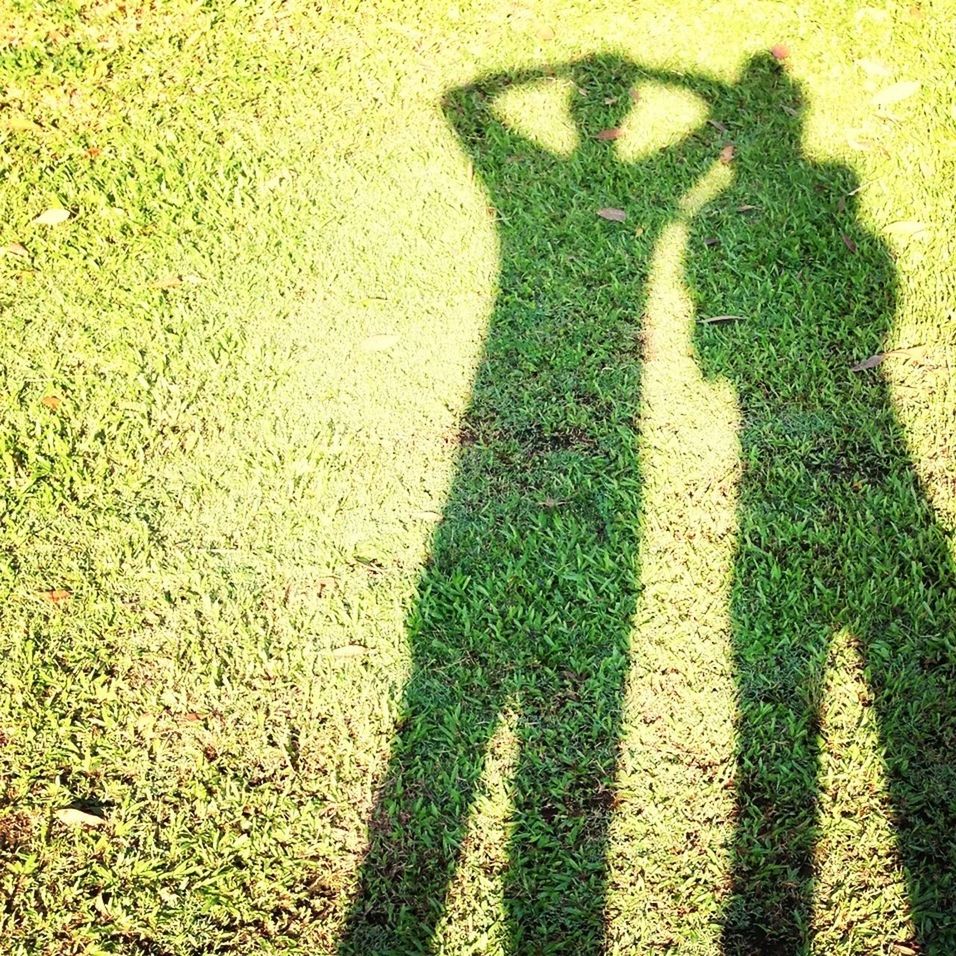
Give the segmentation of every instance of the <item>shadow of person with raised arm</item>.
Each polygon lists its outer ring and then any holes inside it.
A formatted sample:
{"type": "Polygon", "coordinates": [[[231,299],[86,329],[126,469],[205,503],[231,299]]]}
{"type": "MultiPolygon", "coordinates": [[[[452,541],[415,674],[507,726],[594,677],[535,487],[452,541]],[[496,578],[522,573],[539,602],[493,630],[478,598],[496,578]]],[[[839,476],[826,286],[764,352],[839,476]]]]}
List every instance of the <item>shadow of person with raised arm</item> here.
{"type": "Polygon", "coordinates": [[[733,184],[698,217],[687,261],[691,292],[700,316],[740,315],[739,321],[699,326],[696,343],[704,372],[733,382],[741,405],[743,466],[732,612],[738,688],[736,795],[737,812],[731,899],[725,913],[724,954],[795,954],[809,951],[817,819],[818,765],[822,685],[831,637],[843,630],[858,650],[877,716],[897,839],[917,934],[910,951],[956,953],[956,577],[946,539],[924,499],[880,367],[853,373],[852,364],[881,350],[891,328],[897,287],[893,261],[884,245],[854,217],[858,182],[846,167],[812,161],[803,150],[803,93],[795,81],[769,57],[754,57],[738,83],[719,92],[712,109],[737,142],[733,184]],[[708,249],[705,236],[722,240],[708,249]]]}
{"type": "Polygon", "coordinates": [[[508,790],[514,806],[503,883],[510,952],[594,954],[602,950],[606,839],[614,778],[622,695],[637,577],[637,542],[640,489],[634,425],[638,407],[638,331],[650,249],[681,195],[703,170],[687,166],[679,146],[630,164],[617,160],[613,144],[595,138],[602,129],[616,127],[632,104],[628,92],[641,75],[633,65],[613,57],[597,57],[566,67],[493,77],[447,95],[443,110],[471,159],[497,216],[500,245],[500,285],[469,407],[461,426],[461,454],[450,495],[407,625],[413,660],[400,731],[370,827],[371,844],[340,950],[341,954],[428,953],[444,907],[489,741],[505,709],[513,714],[518,757],[508,790]],[[580,142],[570,157],[542,150],[495,118],[494,98],[509,87],[552,77],[571,78],[571,109],[580,142]],[[656,198],[638,241],[633,222],[608,222],[596,215],[601,207],[627,207],[656,198]]]}

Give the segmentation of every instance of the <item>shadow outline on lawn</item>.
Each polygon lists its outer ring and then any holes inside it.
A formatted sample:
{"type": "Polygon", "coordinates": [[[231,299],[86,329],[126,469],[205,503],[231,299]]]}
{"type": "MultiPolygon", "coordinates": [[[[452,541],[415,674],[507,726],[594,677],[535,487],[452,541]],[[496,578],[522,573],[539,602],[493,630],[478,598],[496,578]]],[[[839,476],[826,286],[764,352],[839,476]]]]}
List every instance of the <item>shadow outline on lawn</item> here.
{"type": "Polygon", "coordinates": [[[488,77],[444,97],[443,112],[471,160],[496,218],[500,245],[500,284],[469,406],[460,427],[458,470],[406,623],[413,662],[394,750],[370,824],[370,845],[339,953],[429,953],[456,867],[487,747],[505,708],[514,710],[518,755],[509,790],[515,808],[502,878],[509,945],[514,953],[597,953],[604,950],[607,840],[632,619],[638,599],[641,487],[635,424],[640,400],[640,322],[652,251],[683,197],[714,163],[729,136],[737,143],[731,185],[693,221],[686,277],[698,316],[735,313],[740,321],[697,325],[695,348],[704,375],[730,381],[740,402],[743,466],[731,606],[737,699],[734,837],[722,932],[724,954],[800,953],[809,945],[818,823],[819,709],[830,638],[845,629],[859,650],[877,716],[897,839],[917,932],[915,943],[934,953],[956,946],[953,830],[956,826],[956,576],[947,542],[920,490],[881,368],[851,372],[852,362],[882,349],[895,313],[897,282],[891,254],[854,214],[859,182],[845,166],[812,161],[802,149],[806,96],[784,67],[765,54],[752,57],[733,85],[695,74],[646,69],[614,55],[488,77]],[[708,119],[674,145],[625,164],[597,134],[622,122],[640,82],[657,82],[697,94],[708,105],[708,119]],[[511,87],[569,77],[580,146],[566,158],[539,148],[494,116],[495,97],[511,87]],[[631,223],[608,222],[595,215],[599,207],[623,207],[636,195],[659,196],[637,242],[631,223]]]}

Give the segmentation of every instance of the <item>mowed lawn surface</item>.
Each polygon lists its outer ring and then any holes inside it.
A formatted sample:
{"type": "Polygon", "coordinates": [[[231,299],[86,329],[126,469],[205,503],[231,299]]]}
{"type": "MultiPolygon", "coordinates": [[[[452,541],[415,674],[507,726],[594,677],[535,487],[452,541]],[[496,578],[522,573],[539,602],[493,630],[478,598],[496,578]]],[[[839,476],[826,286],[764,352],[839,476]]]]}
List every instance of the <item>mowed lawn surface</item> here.
{"type": "Polygon", "coordinates": [[[952,567],[956,526],[956,82],[951,1],[847,3],[366,3],[6,2],[0,5],[0,315],[3,505],[0,559],[0,952],[15,954],[441,952],[753,953],[948,954],[956,951],[956,648],[952,567]]]}

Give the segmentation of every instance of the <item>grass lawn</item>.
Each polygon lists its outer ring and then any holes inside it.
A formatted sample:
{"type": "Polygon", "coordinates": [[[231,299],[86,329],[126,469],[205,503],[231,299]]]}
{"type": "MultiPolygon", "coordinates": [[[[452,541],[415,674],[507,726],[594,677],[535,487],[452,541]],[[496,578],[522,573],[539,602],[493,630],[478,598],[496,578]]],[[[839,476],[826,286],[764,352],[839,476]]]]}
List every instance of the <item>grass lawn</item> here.
{"type": "Polygon", "coordinates": [[[0,0],[0,356],[3,383],[0,684],[0,953],[21,954],[741,954],[952,955],[956,948],[956,88],[954,0],[607,3],[601,0],[476,3],[0,0]]]}

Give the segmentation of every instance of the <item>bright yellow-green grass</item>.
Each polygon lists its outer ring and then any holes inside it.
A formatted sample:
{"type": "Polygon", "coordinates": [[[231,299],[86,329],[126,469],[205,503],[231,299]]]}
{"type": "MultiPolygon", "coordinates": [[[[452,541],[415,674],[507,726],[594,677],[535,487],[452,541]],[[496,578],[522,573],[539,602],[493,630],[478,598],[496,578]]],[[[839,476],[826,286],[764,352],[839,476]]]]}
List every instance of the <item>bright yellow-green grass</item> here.
{"type": "Polygon", "coordinates": [[[149,2],[0,0],[0,321],[3,485],[0,578],[0,952],[14,954],[789,954],[953,954],[956,950],[956,5],[953,0],[572,2],[149,2]]]}

